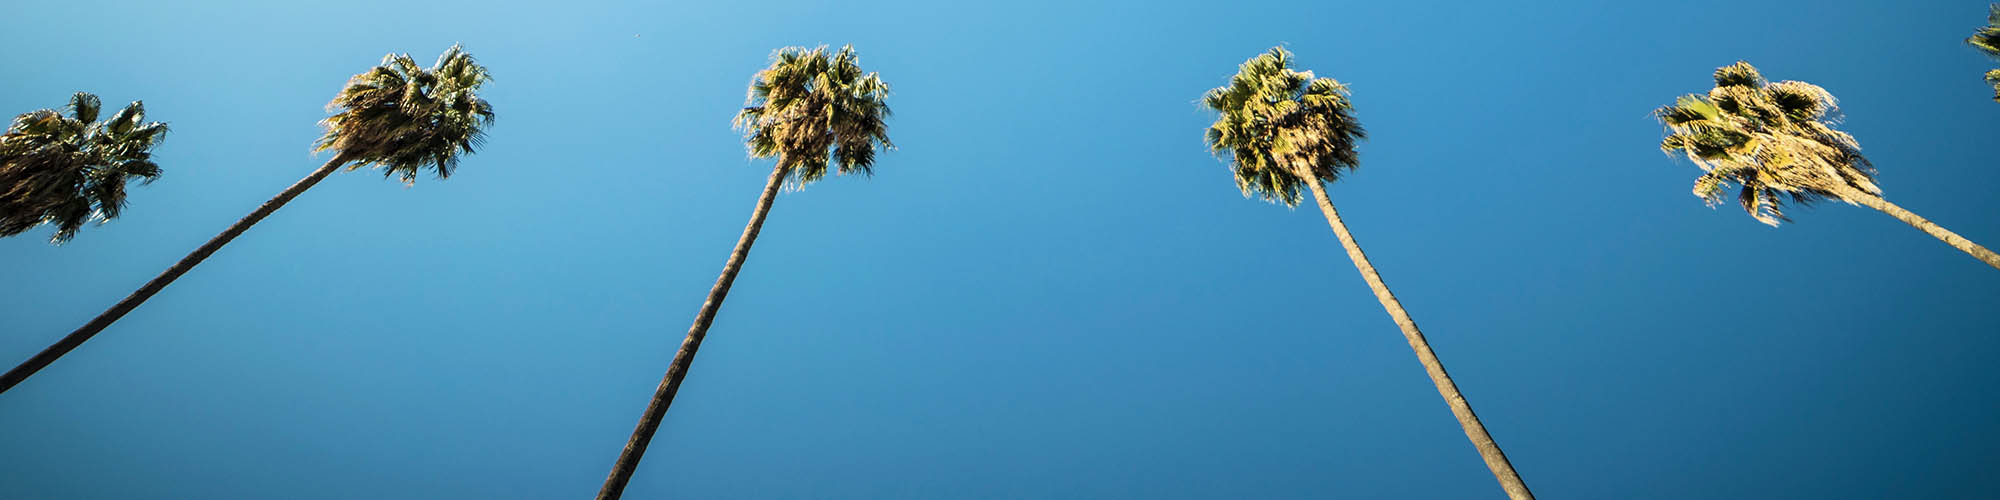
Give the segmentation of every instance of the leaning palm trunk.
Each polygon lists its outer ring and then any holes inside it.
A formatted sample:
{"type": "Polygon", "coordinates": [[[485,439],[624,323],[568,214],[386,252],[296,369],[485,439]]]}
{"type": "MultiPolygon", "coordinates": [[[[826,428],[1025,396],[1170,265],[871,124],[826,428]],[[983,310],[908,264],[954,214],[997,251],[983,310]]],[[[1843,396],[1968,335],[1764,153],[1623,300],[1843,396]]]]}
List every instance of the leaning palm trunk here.
{"type": "Polygon", "coordinates": [[[596,498],[600,500],[614,500],[619,499],[670,406],[706,334],[753,245],[786,177],[787,169],[781,166],[773,171],[751,217],[717,281],[711,290],[642,417],[596,498]]]}
{"type": "Polygon", "coordinates": [[[1985,263],[2000,269],[2000,255],[1936,224],[1879,196],[1864,192],[1858,189],[1848,188],[1838,193],[1843,199],[1850,200],[1882,212],[1910,225],[1985,263]]]}
{"type": "Polygon", "coordinates": [[[1441,363],[1412,319],[1376,271],[1342,221],[1320,182],[1311,176],[1302,176],[1313,192],[1319,207],[1349,256],[1373,292],[1398,326],[1463,429],[1510,498],[1516,500],[1530,500],[1535,498],[1513,468],[1503,452],[1488,433],[1441,363]]]}
{"type": "Polygon", "coordinates": [[[5,392],[80,345],[140,305],[238,236],[332,173],[347,161],[344,155],[337,155],[321,167],[283,191],[171,266],[158,276],[90,321],[23,363],[0,376],[0,394],[5,392]]]}

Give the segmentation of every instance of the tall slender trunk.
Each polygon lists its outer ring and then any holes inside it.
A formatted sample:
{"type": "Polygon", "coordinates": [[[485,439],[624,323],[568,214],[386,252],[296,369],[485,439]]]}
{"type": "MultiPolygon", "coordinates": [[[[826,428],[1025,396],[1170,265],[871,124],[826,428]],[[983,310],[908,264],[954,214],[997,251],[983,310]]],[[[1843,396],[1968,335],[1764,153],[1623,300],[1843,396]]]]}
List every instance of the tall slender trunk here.
{"type": "Polygon", "coordinates": [[[80,345],[134,309],[238,236],[332,173],[348,160],[345,155],[336,154],[333,158],[301,180],[286,189],[171,266],[162,273],[96,317],[28,360],[0,376],[0,393],[3,393],[80,345]]]}
{"type": "Polygon", "coordinates": [[[1879,196],[1849,187],[1837,192],[1841,196],[1882,212],[1910,225],[1985,263],[1996,268],[2000,268],[2000,255],[1936,224],[1879,196]]]}
{"type": "Polygon", "coordinates": [[[749,253],[773,204],[785,177],[786,170],[780,167],[774,169],[751,217],[717,281],[710,292],[645,411],[597,496],[597,500],[616,500],[620,497],[670,406],[707,332],[749,253]]]}
{"type": "Polygon", "coordinates": [[[1534,498],[1527,486],[1515,471],[1503,452],[1488,433],[1433,351],[1422,333],[1374,268],[1342,221],[1320,182],[1310,176],[1305,176],[1323,214],[1362,276],[1385,309],[1400,328],[1416,355],[1461,426],[1509,497],[1514,500],[1530,500],[1534,498]]]}

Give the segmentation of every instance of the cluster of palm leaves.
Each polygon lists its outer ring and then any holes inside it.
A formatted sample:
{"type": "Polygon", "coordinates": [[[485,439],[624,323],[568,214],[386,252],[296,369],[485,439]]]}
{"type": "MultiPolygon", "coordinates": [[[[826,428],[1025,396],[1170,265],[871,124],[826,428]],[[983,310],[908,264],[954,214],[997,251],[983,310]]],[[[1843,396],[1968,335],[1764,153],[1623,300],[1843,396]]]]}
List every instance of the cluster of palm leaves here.
{"type": "Polygon", "coordinates": [[[143,104],[136,101],[100,122],[101,103],[97,96],[80,92],[72,96],[65,113],[50,109],[27,112],[15,118],[0,139],[0,222],[0,237],[17,235],[45,223],[55,228],[51,241],[59,244],[70,240],[89,222],[104,223],[117,217],[126,203],[126,183],[134,178],[144,184],[160,176],[160,167],[151,160],[151,149],[163,141],[168,128],[164,123],[146,122],[143,104]]]}
{"type": "Polygon", "coordinates": [[[459,46],[452,46],[429,68],[420,67],[408,54],[392,54],[384,58],[381,64],[353,77],[327,107],[337,113],[323,121],[326,132],[316,143],[315,152],[335,150],[334,164],[346,163],[353,169],[372,164],[380,166],[385,176],[398,176],[406,184],[413,184],[421,171],[430,170],[441,180],[450,177],[462,155],[475,153],[495,115],[491,105],[477,95],[479,88],[492,79],[487,71],[459,46]]]}
{"type": "Polygon", "coordinates": [[[1727,183],[1740,184],[1739,202],[1753,218],[1773,226],[1788,220],[1782,208],[1786,199],[1803,204],[1827,198],[1848,201],[1862,194],[1880,194],[1872,167],[1860,153],[1860,145],[1851,135],[1834,129],[1835,97],[1821,87],[1798,81],[1767,82],[1751,64],[1740,62],[1715,71],[1715,88],[1705,95],[1684,95],[1673,105],[1662,108],[1656,113],[1672,133],[1661,142],[1663,152],[1680,152],[1706,172],[1695,181],[1694,194],[1714,205],[1721,202],[1727,183]]]}
{"type": "Polygon", "coordinates": [[[750,155],[756,158],[778,157],[776,168],[787,172],[787,178],[800,185],[822,179],[831,163],[839,174],[871,174],[876,150],[894,148],[887,135],[886,121],[892,113],[886,104],[889,88],[876,74],[862,71],[851,45],[829,55],[825,47],[810,49],[793,47],[777,50],[769,67],[756,73],[749,88],[748,104],[735,116],[734,125],[744,131],[750,155]]]}
{"type": "MultiPolygon", "coordinates": [[[[1872,168],[1854,137],[1838,129],[1838,102],[1825,88],[1798,81],[1768,81],[1751,64],[1740,62],[1716,70],[1711,91],[1683,96],[1656,111],[1667,132],[1661,150],[1685,157],[1704,171],[1694,182],[1693,194],[1715,206],[1734,185],[1740,205],[1756,220],[1775,226],[1788,220],[1786,206],[1833,200],[1875,208],[1908,223],[2000,269],[2000,256],[1883,199],[1872,168]]],[[[1199,102],[1218,116],[1204,135],[1210,150],[1228,164],[1243,195],[1295,207],[1310,193],[1353,264],[1405,338],[1467,436],[1510,499],[1532,499],[1532,494],[1458,389],[1419,328],[1343,223],[1325,186],[1361,164],[1356,145],[1365,138],[1348,88],[1336,80],[1294,69],[1294,55],[1281,47],[1246,60],[1227,84],[1204,93],[1199,102]]],[[[667,412],[782,187],[800,188],[829,174],[870,174],[878,152],[895,148],[887,135],[889,86],[876,74],[864,71],[853,48],[822,48],[780,48],[752,79],[747,102],[735,119],[752,157],[777,159],[750,219],[597,498],[619,499],[667,412]]],[[[462,158],[476,152],[496,114],[478,92],[492,77],[469,54],[455,45],[425,68],[406,55],[392,54],[346,83],[331,103],[315,151],[333,151],[331,159],[88,323],[0,378],[2,393],[92,337],[249,228],[338,169],[375,165],[408,185],[424,171],[447,179],[462,158]]],[[[124,207],[127,181],[147,182],[162,174],[150,155],[168,131],[166,125],[147,121],[138,101],[102,121],[97,97],[78,92],[64,111],[42,110],[19,115],[0,138],[0,236],[13,236],[43,224],[54,227],[56,244],[71,240],[86,223],[114,220],[124,207]]],[[[2000,6],[1994,7],[1988,24],[1967,42],[2000,59],[2000,6]]],[[[2000,93],[2000,69],[1986,75],[2000,93]]]]}
{"type": "Polygon", "coordinates": [[[1215,154],[1230,159],[1236,182],[1243,193],[1295,207],[1302,199],[1300,188],[1310,180],[1335,182],[1344,171],[1360,166],[1355,146],[1366,134],[1352,114],[1348,88],[1331,78],[1316,78],[1312,72],[1291,70],[1292,54],[1280,47],[1246,61],[1227,86],[1214,89],[1204,95],[1201,104],[1219,114],[1218,120],[1206,131],[1206,140],[1215,154]]]}
{"type": "MultiPolygon", "coordinates": [[[[1996,60],[2000,60],[2000,4],[1989,6],[1988,24],[1978,29],[1975,34],[1967,39],[1967,43],[1983,53],[1996,60]]],[[[1994,100],[2000,103],[2000,69],[1988,70],[1984,79],[1995,88],[1995,95],[1994,100]]]]}

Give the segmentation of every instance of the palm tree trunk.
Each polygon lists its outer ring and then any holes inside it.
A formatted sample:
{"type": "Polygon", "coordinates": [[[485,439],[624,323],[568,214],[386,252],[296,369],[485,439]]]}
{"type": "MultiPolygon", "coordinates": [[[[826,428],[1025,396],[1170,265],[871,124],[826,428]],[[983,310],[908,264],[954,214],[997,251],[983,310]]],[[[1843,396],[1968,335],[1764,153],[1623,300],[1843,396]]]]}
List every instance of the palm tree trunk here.
{"type": "Polygon", "coordinates": [[[1845,198],[1875,209],[1906,223],[1995,268],[2000,268],[2000,255],[1936,224],[1881,197],[1849,187],[1836,193],[1845,198]]]}
{"type": "Polygon", "coordinates": [[[649,404],[597,496],[597,500],[614,500],[619,499],[670,406],[704,338],[750,251],[781,187],[787,171],[782,167],[774,169],[751,217],[717,281],[711,290],[649,404]]]}
{"type": "Polygon", "coordinates": [[[79,346],[163,289],[242,233],[329,175],[347,161],[344,155],[336,154],[330,161],[261,205],[247,216],[241,219],[95,318],[28,360],[0,376],[0,393],[7,391],[38,371],[79,346]]]}
{"type": "Polygon", "coordinates": [[[1423,334],[1376,271],[1342,221],[1321,184],[1312,177],[1306,176],[1320,209],[1351,259],[1375,295],[1402,331],[1408,342],[1463,429],[1510,498],[1514,500],[1533,500],[1533,495],[1513,468],[1503,452],[1488,433],[1439,360],[1428,344],[1423,334]]]}

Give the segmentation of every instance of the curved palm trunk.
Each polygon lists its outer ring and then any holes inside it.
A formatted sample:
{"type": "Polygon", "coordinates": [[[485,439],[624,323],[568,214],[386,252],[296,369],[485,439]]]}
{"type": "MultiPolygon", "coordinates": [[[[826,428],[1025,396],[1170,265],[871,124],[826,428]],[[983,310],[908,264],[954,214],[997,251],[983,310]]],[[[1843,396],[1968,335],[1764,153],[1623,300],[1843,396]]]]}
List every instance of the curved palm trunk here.
{"type": "Polygon", "coordinates": [[[1320,182],[1306,176],[1320,209],[1355,265],[1373,292],[1398,326],[1463,429],[1510,498],[1514,500],[1533,500],[1533,495],[1513,468],[1503,452],[1488,433],[1441,363],[1428,344],[1424,336],[1376,271],[1340,218],[1320,182]]]}
{"type": "Polygon", "coordinates": [[[774,169],[751,217],[717,281],[713,287],[640,420],[596,498],[600,500],[616,500],[620,497],[670,406],[707,332],[749,253],[784,180],[786,170],[781,167],[774,169]]]}
{"type": "Polygon", "coordinates": [[[2000,255],[1899,206],[1889,202],[1884,198],[1855,189],[1849,188],[1837,193],[1843,197],[1882,212],[1910,225],[1985,263],[1996,268],[2000,268],[2000,255]]]}
{"type": "Polygon", "coordinates": [[[76,348],[160,291],[242,233],[335,171],[347,159],[342,155],[337,155],[321,167],[283,191],[171,266],[162,273],[90,321],[23,363],[0,376],[0,394],[5,392],[65,354],[76,348]]]}

